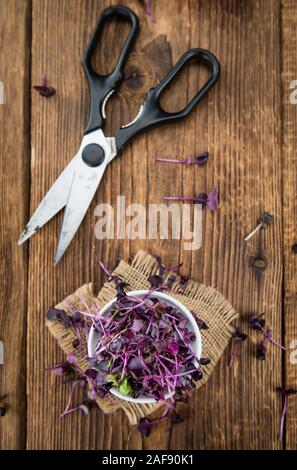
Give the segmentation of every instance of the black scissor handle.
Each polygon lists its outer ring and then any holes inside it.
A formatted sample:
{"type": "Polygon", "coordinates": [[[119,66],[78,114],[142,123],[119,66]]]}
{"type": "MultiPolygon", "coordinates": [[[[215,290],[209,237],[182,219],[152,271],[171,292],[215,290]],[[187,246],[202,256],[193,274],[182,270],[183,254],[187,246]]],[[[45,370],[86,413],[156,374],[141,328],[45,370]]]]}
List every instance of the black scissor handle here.
{"type": "Polygon", "coordinates": [[[118,151],[133,137],[144,130],[157,124],[173,122],[178,120],[187,116],[199,102],[204,97],[219,78],[220,70],[220,64],[214,55],[209,51],[202,49],[191,49],[184,54],[173,68],[161,82],[157,87],[150,89],[144,102],[142,110],[138,118],[128,126],[120,128],[115,137],[118,151]],[[171,113],[164,111],[160,105],[160,96],[165,89],[186,63],[193,58],[197,58],[198,63],[202,62],[209,66],[211,70],[211,75],[209,79],[185,107],[180,111],[171,113]]]}
{"type": "Polygon", "coordinates": [[[115,6],[111,6],[105,9],[100,16],[89,43],[85,51],[82,63],[89,86],[91,105],[90,115],[88,124],[84,134],[86,134],[95,130],[103,127],[104,117],[104,107],[105,101],[109,94],[115,89],[117,85],[123,77],[125,61],[136,37],[138,32],[138,17],[127,7],[120,4],[115,6]],[[110,74],[103,76],[95,72],[91,64],[91,57],[100,38],[104,23],[112,16],[120,16],[123,18],[128,19],[131,25],[131,29],[121,51],[116,65],[114,69],[110,74]]]}

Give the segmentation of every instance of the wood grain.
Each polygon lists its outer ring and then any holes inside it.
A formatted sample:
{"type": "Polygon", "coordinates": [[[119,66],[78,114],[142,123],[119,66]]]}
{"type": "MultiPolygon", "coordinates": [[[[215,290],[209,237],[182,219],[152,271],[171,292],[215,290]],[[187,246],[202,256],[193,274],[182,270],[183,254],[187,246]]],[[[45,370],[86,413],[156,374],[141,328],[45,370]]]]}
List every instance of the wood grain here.
{"type": "MultiPolygon", "coordinates": [[[[296,362],[297,336],[297,298],[296,294],[297,272],[297,255],[292,250],[292,245],[297,242],[296,229],[296,221],[297,205],[296,201],[297,183],[297,160],[296,156],[297,134],[297,105],[290,102],[290,95],[295,90],[290,87],[292,82],[297,79],[297,49],[296,26],[297,4],[293,1],[282,1],[282,44],[283,48],[282,63],[283,105],[283,204],[284,258],[284,314],[283,319],[285,339],[287,349],[284,374],[286,388],[297,388],[297,366],[296,362]]],[[[289,408],[286,423],[286,436],[285,443],[287,449],[297,450],[297,395],[291,395],[289,399],[289,408]]]]}
{"type": "MultiPolygon", "coordinates": [[[[125,69],[125,79],[118,92],[108,103],[105,133],[110,136],[121,125],[134,118],[148,88],[157,83],[187,49],[199,46],[211,50],[222,63],[221,80],[186,121],[152,130],[134,140],[109,166],[82,225],[59,265],[54,269],[53,264],[63,214],[49,222],[21,251],[14,248],[30,206],[31,214],[47,190],[78,149],[89,110],[88,90],[81,66],[82,53],[101,10],[117,0],[32,0],[24,1],[10,0],[0,12],[0,28],[3,47],[0,53],[0,79],[8,83],[7,104],[0,106],[1,189],[1,283],[0,339],[4,338],[7,361],[0,371],[0,393],[8,392],[11,409],[0,423],[0,447],[38,449],[250,449],[296,449],[296,424],[297,398],[291,397],[284,444],[279,441],[278,430],[283,402],[275,389],[280,385],[296,387],[296,366],[274,346],[269,347],[266,362],[256,361],[255,349],[261,335],[248,329],[249,314],[263,312],[276,340],[290,344],[296,333],[296,257],[290,249],[295,241],[296,189],[295,155],[296,106],[289,104],[289,83],[297,79],[295,26],[297,13],[294,0],[173,0],[151,1],[156,22],[150,22],[137,0],[123,1],[136,12],[140,20],[140,34],[125,69]],[[76,414],[59,419],[67,399],[67,391],[52,374],[44,374],[43,369],[61,360],[63,356],[43,324],[47,310],[83,283],[93,281],[96,292],[105,280],[97,265],[101,258],[112,270],[120,259],[129,260],[139,248],[162,255],[165,263],[183,262],[183,271],[200,281],[218,288],[241,314],[240,327],[251,336],[243,346],[232,370],[228,368],[230,351],[226,352],[206,386],[180,412],[186,420],[173,428],[166,422],[154,430],[149,438],[143,439],[135,428],[131,429],[123,413],[107,416],[94,409],[89,417],[76,414]],[[116,207],[118,194],[126,197],[126,205],[160,203],[164,195],[189,195],[210,190],[218,186],[220,193],[220,210],[214,215],[206,210],[203,215],[203,245],[199,251],[185,251],[182,240],[131,240],[127,238],[101,241],[94,238],[95,206],[104,202],[116,207]],[[208,165],[196,169],[155,163],[155,155],[184,157],[205,151],[210,153],[208,165]],[[274,213],[274,224],[245,244],[242,240],[264,210],[274,213]],[[30,91],[43,71],[58,92],[47,100],[30,91]],[[16,58],[12,66],[6,49],[12,47],[16,58]],[[31,123],[31,154],[29,159],[30,130],[27,123],[31,123]],[[13,342],[8,343],[13,329],[13,342]]],[[[184,70],[162,100],[162,105],[169,110],[182,108],[205,79],[205,72],[192,66],[184,70]]],[[[115,48],[128,30],[126,24],[108,26],[94,60],[96,68],[110,71],[115,59],[115,48]]]]}
{"type": "MultiPolygon", "coordinates": [[[[111,265],[118,258],[127,258],[140,247],[162,254],[165,260],[174,262],[183,257],[185,271],[200,280],[218,287],[243,313],[245,330],[248,313],[266,311],[269,323],[278,338],[281,334],[281,204],[277,194],[281,192],[280,125],[280,79],[279,10],[277,2],[201,2],[179,2],[168,19],[168,1],[155,4],[156,24],[150,23],[140,14],[143,26],[133,57],[135,67],[145,78],[133,95],[129,81],[121,88],[120,99],[112,102],[111,121],[115,127],[133,117],[146,88],[157,80],[160,63],[148,61],[141,51],[162,33],[170,46],[173,63],[187,49],[198,45],[212,50],[222,62],[222,77],[218,86],[185,123],[154,130],[136,139],[110,168],[83,225],[60,265],[54,271],[52,267],[53,251],[58,230],[56,219],[31,244],[29,295],[28,358],[36,358],[29,384],[28,448],[47,447],[73,448],[141,446],[140,437],[135,430],[131,430],[130,441],[125,440],[122,415],[107,417],[96,412],[87,423],[84,418],[72,416],[57,423],[57,413],[67,398],[51,377],[42,378],[41,368],[56,359],[56,348],[51,341],[44,341],[43,315],[48,307],[83,281],[94,279],[99,286],[102,281],[96,270],[99,258],[111,265]],[[203,247],[198,253],[183,252],[178,241],[132,241],[94,242],[92,210],[97,202],[109,201],[115,206],[117,194],[125,195],[127,203],[158,203],[164,194],[191,194],[197,191],[209,190],[213,185],[220,188],[222,204],[219,215],[204,214],[205,239],[203,247]],[[154,154],[182,155],[195,154],[209,148],[211,158],[208,167],[195,173],[187,169],[168,167],[164,178],[164,167],[154,164],[154,154]],[[244,232],[250,228],[264,208],[276,215],[275,225],[268,233],[245,246],[242,242],[244,232]],[[265,272],[253,272],[249,263],[250,256],[265,256],[268,265],[265,272]],[[53,399],[54,390],[55,406],[49,411],[47,403],[53,399]],[[254,49],[254,60],[251,64],[249,50],[254,49]],[[49,424],[46,431],[43,425],[45,414],[49,424]],[[248,82],[237,77],[249,76],[248,82]]],[[[75,2],[69,10],[69,2],[50,1],[33,3],[32,75],[36,80],[43,66],[59,92],[53,100],[43,101],[36,95],[33,100],[32,145],[35,156],[32,160],[32,209],[54,177],[63,167],[77,147],[87,111],[87,92],[78,64],[88,34],[105,2],[75,2]],[[57,60],[48,59],[57,56],[61,44],[71,44],[71,50],[57,60]]],[[[241,358],[233,371],[228,371],[225,356],[207,388],[191,402],[185,413],[194,418],[168,432],[164,432],[168,425],[159,428],[142,444],[148,448],[279,448],[276,425],[280,411],[280,403],[274,390],[281,381],[281,356],[277,349],[269,351],[270,361],[260,365],[253,357],[254,343],[243,347],[241,358]],[[273,425],[264,430],[268,421],[273,425]],[[245,367],[250,379],[246,380],[245,367]],[[271,363],[276,365],[271,373],[271,363]]],[[[198,85],[197,75],[189,72],[184,75],[187,87],[183,91],[191,95],[198,85]]],[[[184,104],[182,92],[173,94],[177,107],[184,104]]],[[[107,46],[101,54],[102,61],[111,62],[110,53],[107,46]]],[[[137,2],[126,2],[137,10],[137,2]]]]}
{"type": "MultiPolygon", "coordinates": [[[[282,275],[281,190],[281,172],[280,147],[281,140],[280,113],[281,102],[280,83],[279,5],[275,2],[196,2],[190,2],[188,16],[184,15],[183,27],[191,29],[188,46],[198,45],[212,50],[222,63],[222,74],[217,88],[187,122],[185,139],[189,148],[181,150],[183,154],[202,151],[201,142],[209,149],[210,158],[205,174],[197,168],[194,183],[190,172],[184,171],[184,192],[193,193],[219,187],[221,203],[220,210],[214,217],[209,212],[205,214],[203,248],[198,252],[182,253],[186,272],[190,269],[194,278],[218,288],[231,301],[242,317],[241,328],[248,332],[247,318],[250,313],[266,312],[267,321],[277,338],[281,339],[281,279],[282,275]],[[243,241],[244,234],[252,227],[263,210],[267,210],[275,215],[275,222],[272,228],[246,245],[243,241]],[[250,258],[266,256],[267,268],[262,272],[250,268],[250,258]],[[197,23],[199,28],[191,27],[197,23]]],[[[172,430],[170,448],[229,449],[257,449],[280,448],[277,433],[280,405],[275,389],[281,381],[281,355],[277,349],[269,348],[269,360],[262,365],[254,357],[256,335],[252,334],[249,343],[242,346],[242,351],[233,371],[227,368],[230,352],[224,356],[203,393],[196,394],[188,409],[188,416],[193,418],[172,430]]]]}
{"type": "Polygon", "coordinates": [[[3,83],[4,93],[4,103],[0,105],[0,148],[1,162],[0,179],[1,195],[0,224],[1,228],[0,249],[0,277],[1,281],[0,310],[0,339],[4,345],[4,365],[0,365],[0,395],[7,394],[7,398],[4,402],[7,407],[7,414],[0,419],[0,449],[18,449],[25,448],[26,438],[26,325],[28,248],[21,249],[16,245],[28,214],[28,199],[29,169],[28,165],[30,136],[29,127],[30,112],[29,91],[30,63],[30,6],[28,1],[14,1],[1,3],[0,24],[1,45],[0,52],[0,79],[3,83]]]}

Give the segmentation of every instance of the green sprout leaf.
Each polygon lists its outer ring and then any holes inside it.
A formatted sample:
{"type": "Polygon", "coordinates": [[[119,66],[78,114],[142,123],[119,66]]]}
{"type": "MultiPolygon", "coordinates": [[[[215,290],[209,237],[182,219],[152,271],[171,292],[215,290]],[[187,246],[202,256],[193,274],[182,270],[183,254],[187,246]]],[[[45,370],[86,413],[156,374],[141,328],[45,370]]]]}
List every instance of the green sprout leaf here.
{"type": "Polygon", "coordinates": [[[118,387],[118,388],[120,392],[121,393],[126,396],[129,395],[131,395],[133,391],[133,389],[130,383],[129,382],[129,378],[127,377],[125,377],[122,382],[121,381],[118,387]]]}
{"type": "Polygon", "coordinates": [[[118,383],[117,380],[116,375],[112,374],[108,374],[106,377],[106,381],[109,382],[110,382],[116,387],[118,387],[118,383]]]}

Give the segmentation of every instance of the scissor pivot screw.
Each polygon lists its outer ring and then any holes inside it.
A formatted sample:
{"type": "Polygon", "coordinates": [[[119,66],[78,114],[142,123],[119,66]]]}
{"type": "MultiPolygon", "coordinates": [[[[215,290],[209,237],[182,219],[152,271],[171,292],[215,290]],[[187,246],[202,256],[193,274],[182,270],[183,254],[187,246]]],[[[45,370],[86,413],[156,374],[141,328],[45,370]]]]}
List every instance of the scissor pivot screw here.
{"type": "Polygon", "coordinates": [[[93,143],[88,145],[83,149],[82,154],[82,158],[85,163],[89,166],[92,167],[96,167],[102,164],[104,160],[105,156],[105,153],[103,149],[100,145],[96,144],[93,143]]]}

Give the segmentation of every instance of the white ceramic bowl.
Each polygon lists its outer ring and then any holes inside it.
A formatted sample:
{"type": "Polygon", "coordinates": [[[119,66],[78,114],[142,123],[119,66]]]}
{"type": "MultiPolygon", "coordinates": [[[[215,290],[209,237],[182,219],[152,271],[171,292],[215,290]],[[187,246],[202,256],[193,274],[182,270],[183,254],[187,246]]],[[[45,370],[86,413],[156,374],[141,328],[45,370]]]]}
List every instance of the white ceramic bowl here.
{"type": "MultiPolygon", "coordinates": [[[[160,292],[154,292],[149,296],[162,300],[168,304],[177,308],[180,313],[188,319],[189,323],[188,329],[194,332],[196,338],[192,345],[197,357],[201,358],[202,344],[200,332],[197,324],[191,312],[181,303],[171,296],[160,292]]],[[[110,390],[111,393],[121,399],[134,403],[138,403],[145,404],[154,403],[157,401],[152,398],[144,396],[135,398],[121,394],[116,387],[112,387],[110,390]]],[[[92,326],[91,328],[88,341],[88,354],[91,358],[100,338],[100,334],[96,332],[92,326]]],[[[117,298],[114,298],[104,306],[101,311],[101,315],[106,315],[109,311],[111,307],[115,302],[117,298]]],[[[141,297],[147,294],[148,291],[142,290],[128,292],[127,295],[141,297]]],[[[171,395],[167,394],[166,399],[171,395]]]]}

